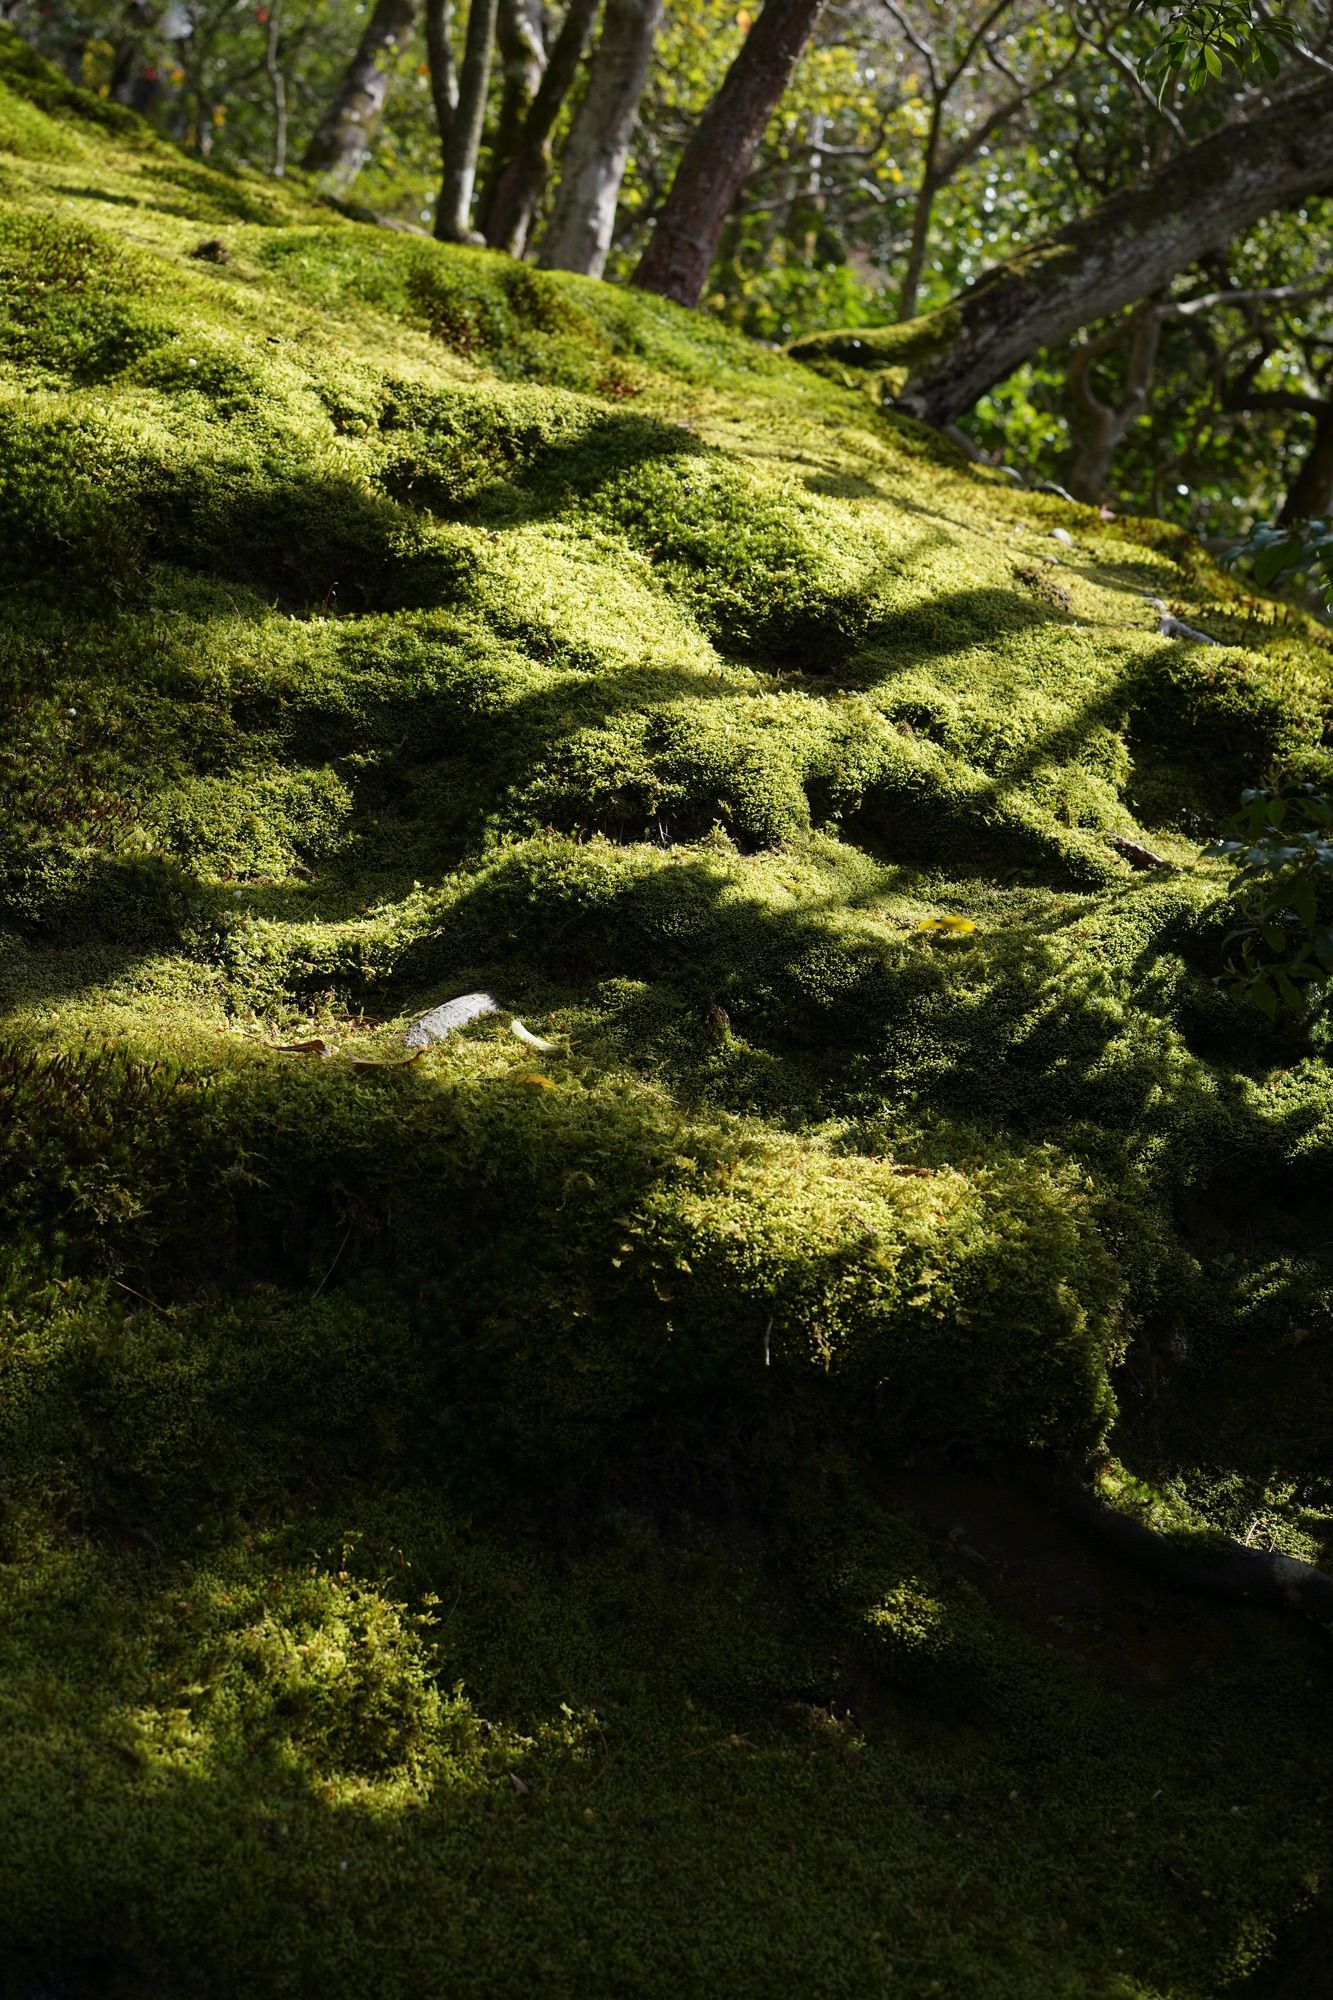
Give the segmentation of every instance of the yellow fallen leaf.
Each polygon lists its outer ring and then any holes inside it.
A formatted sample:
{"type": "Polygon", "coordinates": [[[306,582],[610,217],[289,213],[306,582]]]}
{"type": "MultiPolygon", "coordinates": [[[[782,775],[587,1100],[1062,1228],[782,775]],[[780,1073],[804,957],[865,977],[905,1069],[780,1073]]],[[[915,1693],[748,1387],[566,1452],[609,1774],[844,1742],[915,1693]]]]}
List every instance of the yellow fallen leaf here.
{"type": "Polygon", "coordinates": [[[545,1076],[534,1072],[524,1072],[519,1074],[514,1078],[517,1083],[527,1086],[549,1090],[553,1090],[555,1086],[551,1080],[545,1076]]]}
{"type": "Polygon", "coordinates": [[[974,922],[964,917],[953,915],[947,915],[923,920],[918,927],[920,932],[960,935],[975,933],[979,928],[974,922]]]}

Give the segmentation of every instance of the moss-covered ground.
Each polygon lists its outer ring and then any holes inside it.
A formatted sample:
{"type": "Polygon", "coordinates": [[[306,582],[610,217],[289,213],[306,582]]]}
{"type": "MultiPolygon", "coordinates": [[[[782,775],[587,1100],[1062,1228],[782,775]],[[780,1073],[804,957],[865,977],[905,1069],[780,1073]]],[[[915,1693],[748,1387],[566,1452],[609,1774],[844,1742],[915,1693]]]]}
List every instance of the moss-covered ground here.
{"type": "Polygon", "coordinates": [[[1333,1556],[1332,1132],[1325,1032],[1247,1019],[1215,986],[1229,911],[1206,839],[1268,766],[1327,777],[1328,641],[1219,579],[1183,538],[1013,490],[838,384],[655,301],[342,220],[298,190],[208,172],[0,40],[0,1230],[0,1983],[13,1996],[928,1996],[972,2000],[1177,2000],[1302,1989],[1329,1882],[1329,1643],[1296,1621],[1178,1598],[1086,1547],[1021,1489],[1021,1467],[1113,1452],[1178,1530],[1333,1556]],[[402,1031],[427,1006],[484,987],[554,1048],[534,1051],[493,1014],[409,1062],[402,1031]],[[1218,649],[1160,640],[1146,593],[1219,636],[1218,649]],[[1171,864],[1136,873],[1117,836],[1171,864]]]}

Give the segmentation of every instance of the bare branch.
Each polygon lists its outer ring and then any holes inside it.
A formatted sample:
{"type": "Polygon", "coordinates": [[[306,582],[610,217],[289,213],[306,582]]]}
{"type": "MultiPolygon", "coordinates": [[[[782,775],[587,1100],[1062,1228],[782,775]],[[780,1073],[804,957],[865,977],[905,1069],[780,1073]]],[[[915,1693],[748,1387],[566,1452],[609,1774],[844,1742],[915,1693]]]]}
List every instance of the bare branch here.
{"type": "Polygon", "coordinates": [[[1308,284],[1246,289],[1225,289],[1191,299],[1168,302],[1158,309],[1163,316],[1187,318],[1222,307],[1238,307],[1261,303],[1304,303],[1333,294],[1333,277],[1327,277],[1308,284]]]}
{"type": "Polygon", "coordinates": [[[881,4],[895,22],[906,41],[925,61],[933,92],[938,96],[940,92],[940,79],[935,52],[932,46],[917,34],[910,21],[896,4],[896,0],[881,0],[881,4]]]}

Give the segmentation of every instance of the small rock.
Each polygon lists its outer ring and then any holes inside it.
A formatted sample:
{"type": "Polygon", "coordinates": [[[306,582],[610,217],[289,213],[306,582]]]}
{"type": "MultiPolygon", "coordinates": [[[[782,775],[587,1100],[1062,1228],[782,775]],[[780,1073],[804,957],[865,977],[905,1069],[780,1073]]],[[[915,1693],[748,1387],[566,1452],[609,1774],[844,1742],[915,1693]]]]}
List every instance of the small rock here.
{"type": "Polygon", "coordinates": [[[1145,870],[1168,870],[1171,864],[1142,845],[1121,834],[1110,834],[1111,843],[1134,867],[1145,870]]]}
{"type": "Polygon", "coordinates": [[[1212,636],[1177,619],[1167,611],[1159,617],[1158,630],[1161,636],[1171,639],[1217,646],[1223,643],[1212,636]]]}
{"type": "Polygon", "coordinates": [[[474,992],[459,996],[433,1009],[413,1022],[404,1035],[405,1046],[412,1049],[423,1049],[445,1039],[458,1028],[483,1015],[500,1011],[498,1003],[490,993],[474,992]]]}

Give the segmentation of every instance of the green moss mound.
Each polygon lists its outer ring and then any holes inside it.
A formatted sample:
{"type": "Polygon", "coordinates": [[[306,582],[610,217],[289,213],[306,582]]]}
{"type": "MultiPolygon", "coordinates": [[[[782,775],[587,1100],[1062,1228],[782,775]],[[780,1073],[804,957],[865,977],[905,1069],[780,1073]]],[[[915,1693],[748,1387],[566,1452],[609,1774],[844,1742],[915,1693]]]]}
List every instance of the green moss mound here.
{"type": "Polygon", "coordinates": [[[1240,1016],[1213,984],[1230,912],[1204,845],[1244,784],[1271,766],[1328,781],[1329,646],[1218,578],[1191,544],[994,486],[836,381],[653,300],[339,219],[301,188],[208,172],[0,40],[0,1377],[1,1984],[36,1994],[858,1994],[1199,2000],[1241,1990],[1325,1882],[1330,1758],[1319,1634],[1183,1603],[1099,1561],[1009,1485],[1028,1461],[1078,1468],[1109,1443],[1172,1516],[1318,1559],[1333,1550],[1328,1034],[1240,1016]],[[402,1031],[425,1008],[485,988],[502,1008],[417,1056],[402,1031]],[[1218,636],[1217,649],[1162,641],[1146,593],[1218,636]],[[1124,839],[1167,864],[1138,874],[1124,839]]]}

